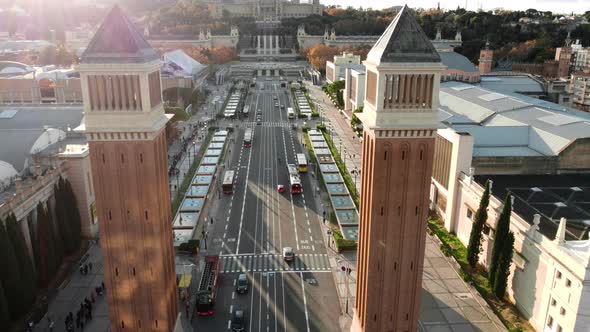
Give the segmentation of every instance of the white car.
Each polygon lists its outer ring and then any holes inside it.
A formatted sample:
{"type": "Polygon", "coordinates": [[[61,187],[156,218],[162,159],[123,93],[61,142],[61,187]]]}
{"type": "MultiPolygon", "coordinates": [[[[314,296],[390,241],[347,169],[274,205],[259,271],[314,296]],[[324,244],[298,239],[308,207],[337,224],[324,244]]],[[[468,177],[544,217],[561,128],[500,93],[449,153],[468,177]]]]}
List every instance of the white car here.
{"type": "Polygon", "coordinates": [[[295,256],[294,253],[293,249],[290,247],[284,247],[282,250],[283,259],[288,262],[293,261],[295,256]]]}

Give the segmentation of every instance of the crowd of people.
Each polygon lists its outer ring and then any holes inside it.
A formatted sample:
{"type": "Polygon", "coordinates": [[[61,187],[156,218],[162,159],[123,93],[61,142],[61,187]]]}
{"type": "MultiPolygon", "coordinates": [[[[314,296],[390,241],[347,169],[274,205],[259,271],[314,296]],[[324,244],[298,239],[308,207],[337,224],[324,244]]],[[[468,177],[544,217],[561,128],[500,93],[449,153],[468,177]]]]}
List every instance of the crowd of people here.
{"type": "Polygon", "coordinates": [[[92,314],[93,306],[97,298],[103,296],[105,289],[104,282],[101,282],[101,285],[95,287],[95,289],[91,292],[90,297],[85,297],[84,301],[81,302],[79,309],[76,311],[75,320],[73,312],[69,312],[65,319],[66,332],[72,332],[78,329],[78,330],[82,331],[87,324],[92,320],[92,314]]]}

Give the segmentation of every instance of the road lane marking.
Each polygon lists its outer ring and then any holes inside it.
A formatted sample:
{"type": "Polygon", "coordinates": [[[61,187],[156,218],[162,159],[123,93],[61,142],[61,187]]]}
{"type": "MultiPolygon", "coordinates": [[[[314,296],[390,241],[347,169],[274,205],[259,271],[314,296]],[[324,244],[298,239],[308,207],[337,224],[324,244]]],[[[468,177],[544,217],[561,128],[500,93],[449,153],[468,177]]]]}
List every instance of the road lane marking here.
{"type": "MultiPolygon", "coordinates": [[[[238,239],[236,247],[236,254],[240,253],[239,252],[239,248],[243,223],[245,206],[245,202],[248,190],[247,189],[249,174],[250,168],[250,164],[252,152],[252,149],[249,149],[249,154],[247,166],[247,170],[245,184],[245,188],[243,198],[242,207],[241,211],[239,228],[238,239]]],[[[257,97],[257,102],[255,103],[258,103],[258,99],[257,97]]]]}
{"type": "Polygon", "coordinates": [[[233,305],[230,305],[229,313],[232,314],[233,310],[233,305]]]}
{"type": "MultiPolygon", "coordinates": [[[[297,250],[299,250],[299,243],[298,236],[297,227],[295,219],[295,213],[294,209],[293,196],[289,189],[289,191],[291,208],[292,212],[292,217],[296,242],[297,250]]],[[[285,139],[285,134],[283,129],[282,131],[283,140],[283,144],[285,155],[285,161],[287,164],[287,153],[285,139]]]]}
{"type": "Polygon", "coordinates": [[[302,289],[304,305],[305,316],[306,320],[306,324],[307,332],[310,332],[309,317],[307,306],[305,291],[304,281],[302,272],[300,272],[301,285],[302,289]]]}
{"type": "Polygon", "coordinates": [[[227,330],[228,329],[229,330],[231,326],[231,320],[228,320],[227,330]]]}

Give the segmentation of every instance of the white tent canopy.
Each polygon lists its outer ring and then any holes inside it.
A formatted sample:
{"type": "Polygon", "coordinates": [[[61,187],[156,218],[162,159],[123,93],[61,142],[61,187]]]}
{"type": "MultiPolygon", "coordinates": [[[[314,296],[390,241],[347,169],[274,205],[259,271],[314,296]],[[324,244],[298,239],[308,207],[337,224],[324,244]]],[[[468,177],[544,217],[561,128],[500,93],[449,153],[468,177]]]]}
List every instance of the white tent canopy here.
{"type": "Polygon", "coordinates": [[[43,150],[49,146],[58,142],[66,138],[66,133],[61,130],[53,128],[49,128],[42,133],[37,139],[31,148],[29,153],[34,154],[43,150]]]}
{"type": "Polygon", "coordinates": [[[17,177],[18,173],[15,168],[11,164],[4,161],[0,160],[0,188],[4,187],[9,185],[12,178],[17,177]]]}
{"type": "Polygon", "coordinates": [[[185,75],[194,75],[198,73],[202,70],[206,68],[207,66],[200,63],[191,57],[181,50],[176,50],[174,51],[168,52],[164,54],[164,59],[165,63],[173,62],[177,66],[181,68],[185,75]]]}

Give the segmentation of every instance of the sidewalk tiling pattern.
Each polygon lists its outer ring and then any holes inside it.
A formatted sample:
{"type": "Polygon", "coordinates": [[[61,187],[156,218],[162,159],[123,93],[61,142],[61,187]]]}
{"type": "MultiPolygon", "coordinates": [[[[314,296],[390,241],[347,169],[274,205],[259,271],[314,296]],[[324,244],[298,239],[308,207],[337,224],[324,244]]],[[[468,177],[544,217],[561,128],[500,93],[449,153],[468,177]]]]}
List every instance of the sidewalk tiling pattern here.
{"type": "Polygon", "coordinates": [[[176,247],[192,239],[201,213],[207,199],[207,196],[214,181],[214,176],[229,132],[225,130],[217,130],[208,146],[197,170],[185,195],[178,211],[173,220],[174,247],[176,247]]]}
{"type": "Polygon", "coordinates": [[[348,240],[358,241],[358,221],[359,219],[358,212],[336,164],[334,161],[324,137],[321,132],[314,130],[309,130],[308,133],[312,146],[318,162],[321,175],[325,182],[332,206],[335,212],[339,227],[344,238],[348,240]]]}

